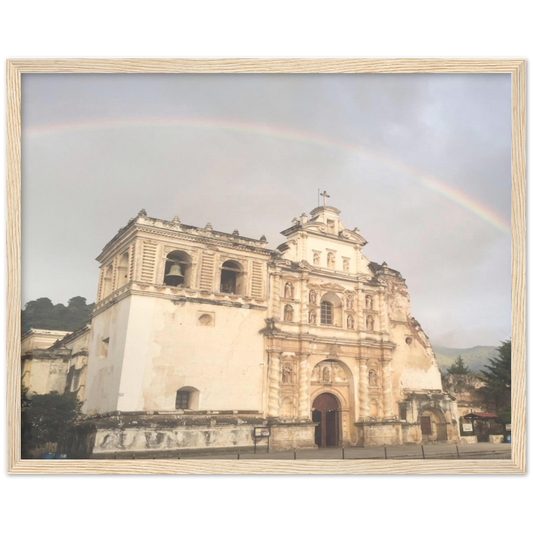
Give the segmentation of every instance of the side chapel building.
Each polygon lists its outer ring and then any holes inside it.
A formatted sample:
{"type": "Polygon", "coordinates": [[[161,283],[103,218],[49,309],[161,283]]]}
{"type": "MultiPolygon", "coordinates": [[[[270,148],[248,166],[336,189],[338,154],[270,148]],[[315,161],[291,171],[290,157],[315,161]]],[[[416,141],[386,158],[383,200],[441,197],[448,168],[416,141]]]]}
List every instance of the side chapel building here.
{"type": "MultiPolygon", "coordinates": [[[[87,366],[82,381],[86,419],[80,426],[73,444],[74,454],[87,457],[109,457],[115,454],[170,454],[182,451],[245,449],[254,445],[254,428],[268,428],[270,449],[311,448],[317,446],[367,446],[457,439],[458,431],[456,403],[442,388],[441,375],[429,340],[411,313],[406,283],[398,271],[370,261],[361,253],[367,242],[356,229],[348,230],[339,219],[340,210],[326,204],[295,220],[282,234],[287,240],[275,250],[268,249],[265,237],[256,239],[215,231],[209,223],[204,229],[183,224],[176,216],[171,222],[148,217],[144,209],[115,235],[97,259],[101,264],[97,299],[90,327],[87,331],[87,366]]],[[[257,447],[266,447],[268,439],[258,439],[257,447]]]]}

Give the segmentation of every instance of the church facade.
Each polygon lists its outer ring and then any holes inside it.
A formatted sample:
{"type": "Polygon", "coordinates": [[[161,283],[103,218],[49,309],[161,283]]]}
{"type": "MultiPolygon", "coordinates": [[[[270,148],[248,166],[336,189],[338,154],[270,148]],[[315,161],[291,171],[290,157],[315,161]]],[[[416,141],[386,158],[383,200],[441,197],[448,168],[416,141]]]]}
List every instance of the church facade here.
{"type": "Polygon", "coordinates": [[[86,419],[79,427],[72,445],[73,456],[90,457],[173,455],[177,453],[258,448],[275,450],[336,446],[375,446],[414,442],[455,440],[458,436],[457,409],[454,400],[442,390],[441,375],[428,338],[411,314],[407,285],[398,271],[368,260],[362,252],[366,242],[357,229],[349,230],[342,223],[339,210],[326,204],[300,216],[282,234],[286,241],[275,250],[268,249],[265,237],[256,239],[215,231],[209,223],[204,229],[183,224],[176,216],[171,222],[149,217],[143,210],[116,234],[97,258],[101,265],[97,299],[87,341],[88,353],[84,387],[86,419]]]}

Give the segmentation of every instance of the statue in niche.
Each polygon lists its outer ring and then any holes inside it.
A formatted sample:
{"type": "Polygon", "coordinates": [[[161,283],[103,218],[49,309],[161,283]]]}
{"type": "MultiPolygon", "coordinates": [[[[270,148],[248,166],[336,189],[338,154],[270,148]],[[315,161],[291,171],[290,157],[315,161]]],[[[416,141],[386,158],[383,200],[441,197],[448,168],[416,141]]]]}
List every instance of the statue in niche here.
{"type": "Polygon", "coordinates": [[[309,293],[309,303],[312,304],[316,304],[317,296],[317,295],[316,291],[312,290],[309,293]]]}
{"type": "Polygon", "coordinates": [[[343,270],[346,272],[350,271],[349,270],[349,260],[347,259],[343,259],[343,270]]]}
{"type": "Polygon", "coordinates": [[[288,364],[288,363],[283,365],[282,374],[282,382],[285,383],[292,383],[292,368],[291,364],[288,364]]]}
{"type": "Polygon", "coordinates": [[[327,262],[328,268],[333,269],[335,269],[335,257],[333,253],[331,252],[329,252],[327,258],[327,262]]]}
{"type": "Polygon", "coordinates": [[[353,315],[348,315],[347,320],[347,328],[350,329],[354,329],[354,320],[353,315]]]}
{"type": "Polygon", "coordinates": [[[378,386],[378,377],[376,371],[373,369],[371,369],[368,374],[369,384],[371,386],[378,386]]]}
{"type": "Polygon", "coordinates": [[[322,375],[324,383],[325,382],[330,382],[331,380],[331,371],[329,366],[325,366],[323,369],[322,375]]]}
{"type": "Polygon", "coordinates": [[[313,264],[318,266],[319,264],[320,266],[320,254],[318,253],[314,253],[313,256],[313,264]]]}
{"type": "Polygon", "coordinates": [[[366,298],[366,308],[369,309],[373,309],[373,300],[371,295],[367,295],[366,298]]]}
{"type": "Polygon", "coordinates": [[[317,325],[316,324],[316,312],[312,310],[309,313],[309,324],[317,325]]]}
{"type": "Polygon", "coordinates": [[[369,331],[373,331],[374,327],[374,320],[371,316],[367,316],[366,321],[366,329],[369,331]]]}
{"type": "Polygon", "coordinates": [[[347,298],[347,304],[346,302],[347,309],[353,309],[353,298],[350,294],[347,298]]]}
{"type": "Polygon", "coordinates": [[[291,305],[286,305],[284,309],[284,321],[288,322],[292,322],[293,320],[293,309],[291,305]]]}
{"type": "Polygon", "coordinates": [[[288,281],[285,285],[284,292],[284,297],[288,299],[292,299],[293,297],[293,284],[289,282],[288,281]]]}

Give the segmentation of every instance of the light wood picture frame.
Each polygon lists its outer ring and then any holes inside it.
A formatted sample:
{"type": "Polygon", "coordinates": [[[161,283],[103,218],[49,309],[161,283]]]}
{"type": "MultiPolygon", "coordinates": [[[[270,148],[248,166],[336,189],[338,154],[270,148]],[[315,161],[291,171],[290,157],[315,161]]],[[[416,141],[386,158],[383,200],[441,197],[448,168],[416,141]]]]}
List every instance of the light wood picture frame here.
{"type": "Polygon", "coordinates": [[[517,474],[526,472],[526,189],[526,84],[525,60],[521,59],[9,59],[7,63],[7,367],[7,473],[30,474],[175,474],[182,473],[213,474],[517,474]],[[21,261],[21,76],[25,73],[413,73],[507,73],[511,75],[512,97],[512,333],[512,460],[363,460],[353,461],[331,460],[258,461],[198,460],[68,460],[64,461],[22,460],[20,443],[21,435],[20,345],[21,261]]]}

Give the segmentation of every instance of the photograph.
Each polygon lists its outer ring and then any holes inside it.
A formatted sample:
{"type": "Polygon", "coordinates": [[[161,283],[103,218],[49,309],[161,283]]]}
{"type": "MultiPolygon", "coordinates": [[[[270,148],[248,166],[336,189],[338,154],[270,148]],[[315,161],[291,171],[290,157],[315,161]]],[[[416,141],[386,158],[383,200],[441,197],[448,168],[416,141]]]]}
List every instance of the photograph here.
{"type": "Polygon", "coordinates": [[[392,468],[395,461],[481,461],[478,472],[495,460],[511,462],[514,436],[511,411],[512,295],[512,75],[507,72],[473,73],[74,73],[45,72],[21,74],[21,200],[20,455],[23,460],[66,464],[75,460],[121,463],[166,461],[243,464],[259,461],[316,461],[356,465],[371,460],[392,468]]]}

